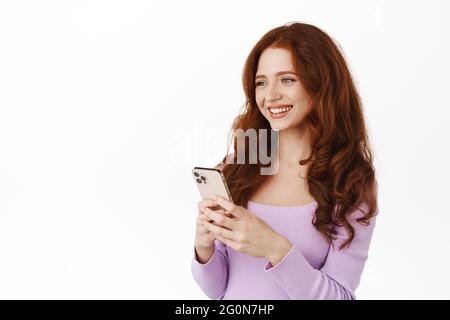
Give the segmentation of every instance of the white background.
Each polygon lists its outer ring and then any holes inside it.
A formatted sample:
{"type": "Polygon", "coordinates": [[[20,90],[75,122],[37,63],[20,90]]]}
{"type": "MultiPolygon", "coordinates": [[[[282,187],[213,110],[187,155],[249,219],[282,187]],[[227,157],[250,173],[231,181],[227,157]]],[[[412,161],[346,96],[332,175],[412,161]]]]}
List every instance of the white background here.
{"type": "Polygon", "coordinates": [[[193,165],[214,166],[225,153],[228,130],[244,101],[241,79],[245,59],[257,40],[270,29],[294,20],[314,24],[329,33],[342,47],[360,91],[375,155],[379,187],[380,212],[365,270],[356,294],[359,299],[449,299],[450,170],[449,115],[450,30],[448,1],[243,1],[237,2],[188,1],[0,1],[0,299],[47,299],[207,299],[192,278],[190,267],[192,257],[197,202],[201,200],[190,173],[193,165]]]}

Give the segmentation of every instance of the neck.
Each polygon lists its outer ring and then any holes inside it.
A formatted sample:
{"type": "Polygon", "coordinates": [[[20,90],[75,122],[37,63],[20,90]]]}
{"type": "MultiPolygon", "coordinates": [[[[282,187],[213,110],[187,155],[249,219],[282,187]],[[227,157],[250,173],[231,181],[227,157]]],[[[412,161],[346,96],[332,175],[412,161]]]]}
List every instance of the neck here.
{"type": "Polygon", "coordinates": [[[308,158],[310,154],[311,150],[309,136],[306,130],[302,125],[298,127],[292,128],[285,130],[279,132],[279,165],[280,170],[286,170],[292,169],[303,173],[305,168],[299,165],[300,160],[308,158]]]}

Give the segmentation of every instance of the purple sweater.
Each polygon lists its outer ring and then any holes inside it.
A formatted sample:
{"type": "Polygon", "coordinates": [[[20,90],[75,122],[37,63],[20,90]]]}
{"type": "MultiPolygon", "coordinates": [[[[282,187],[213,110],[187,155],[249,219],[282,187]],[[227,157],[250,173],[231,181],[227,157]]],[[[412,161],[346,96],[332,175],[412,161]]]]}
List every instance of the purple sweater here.
{"type": "MultiPolygon", "coordinates": [[[[292,242],[293,246],[287,254],[277,265],[273,266],[267,259],[249,256],[236,251],[216,239],[215,244],[215,252],[208,262],[202,264],[198,262],[195,253],[191,263],[193,277],[205,294],[212,299],[319,299],[356,299],[354,292],[359,284],[364,265],[368,257],[368,251],[370,242],[375,225],[375,217],[371,219],[368,227],[355,221],[363,214],[358,210],[349,216],[349,221],[355,229],[355,237],[350,246],[338,251],[339,246],[348,238],[344,227],[338,227],[334,247],[328,244],[325,238],[317,231],[312,223],[312,219],[317,205],[316,201],[303,206],[282,207],[264,205],[249,201],[247,209],[265,221],[276,231],[292,242]]],[[[360,208],[367,212],[367,205],[363,204],[360,208]]]]}

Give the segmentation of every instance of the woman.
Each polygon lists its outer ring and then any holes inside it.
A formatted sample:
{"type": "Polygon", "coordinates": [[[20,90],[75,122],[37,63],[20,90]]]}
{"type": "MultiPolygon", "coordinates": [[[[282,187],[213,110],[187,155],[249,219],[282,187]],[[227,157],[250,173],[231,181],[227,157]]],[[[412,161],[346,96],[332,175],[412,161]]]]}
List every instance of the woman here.
{"type": "MultiPolygon", "coordinates": [[[[230,164],[225,158],[220,165],[229,187],[234,204],[218,197],[199,202],[199,206],[192,271],[194,278],[205,294],[214,299],[353,299],[367,258],[377,211],[377,185],[360,99],[343,56],[331,38],[317,27],[300,22],[275,28],[263,36],[248,55],[243,74],[243,85],[247,100],[245,108],[233,123],[233,129],[277,129],[279,134],[278,172],[272,175],[262,175],[259,170],[263,164],[230,164]]],[[[234,142],[234,159],[237,153],[235,137],[234,142]]]]}

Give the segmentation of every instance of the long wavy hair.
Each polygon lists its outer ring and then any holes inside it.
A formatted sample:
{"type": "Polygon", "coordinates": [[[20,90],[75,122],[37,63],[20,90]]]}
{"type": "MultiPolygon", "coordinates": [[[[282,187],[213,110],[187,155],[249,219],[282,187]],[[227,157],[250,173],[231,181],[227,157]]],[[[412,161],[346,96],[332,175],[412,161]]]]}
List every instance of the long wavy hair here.
{"type": "MultiPolygon", "coordinates": [[[[349,238],[338,249],[349,246],[355,236],[355,231],[349,220],[349,215],[357,210],[363,213],[356,221],[368,226],[369,219],[377,213],[377,197],[375,173],[362,108],[362,103],[345,60],[337,45],[326,33],[315,26],[303,23],[291,23],[275,28],[266,33],[256,44],[248,56],[243,71],[242,78],[246,101],[241,111],[232,124],[230,134],[238,129],[271,129],[270,124],[260,111],[255,100],[255,76],[260,56],[267,47],[289,49],[293,58],[293,63],[302,84],[312,99],[312,109],[302,123],[309,132],[311,153],[307,159],[299,159],[299,165],[310,164],[306,178],[310,193],[318,204],[312,222],[316,229],[331,243],[335,238],[335,230],[337,226],[344,226],[349,238]],[[359,206],[365,202],[369,211],[363,212],[359,206]]],[[[235,132],[229,142],[227,152],[221,163],[225,165],[222,169],[235,204],[247,207],[248,201],[269,176],[260,174],[260,168],[267,166],[260,163],[249,164],[249,147],[246,142],[246,164],[237,164],[237,137],[235,132]],[[234,151],[233,164],[226,165],[230,160],[228,155],[231,142],[234,142],[234,151]]]]}

